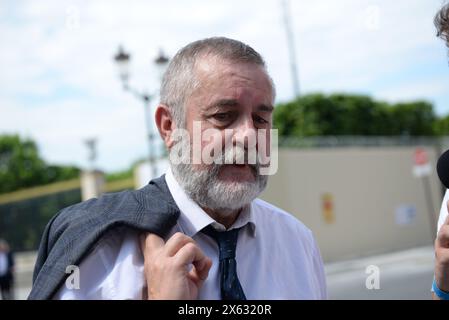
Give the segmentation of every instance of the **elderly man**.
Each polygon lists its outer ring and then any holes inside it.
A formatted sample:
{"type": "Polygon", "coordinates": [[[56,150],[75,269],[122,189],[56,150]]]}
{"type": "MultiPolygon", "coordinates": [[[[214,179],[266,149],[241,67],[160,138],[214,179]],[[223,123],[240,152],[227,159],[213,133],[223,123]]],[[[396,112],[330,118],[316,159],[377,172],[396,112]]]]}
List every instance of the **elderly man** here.
{"type": "Polygon", "coordinates": [[[249,46],[238,41],[225,38],[210,38],[194,42],[181,49],[172,60],[164,76],[161,88],[161,101],[155,113],[155,120],[160,134],[170,153],[170,169],[162,177],[152,180],[148,186],[136,191],[107,195],[65,209],[49,223],[44,235],[36,268],[31,299],[236,299],[326,299],[326,288],[322,260],[311,231],[291,215],[274,206],[256,198],[265,188],[268,176],[262,173],[264,166],[258,159],[253,163],[249,161],[251,151],[265,149],[270,145],[273,107],[275,89],[261,56],[249,46]],[[76,272],[60,276],[67,264],[74,264],[76,272]],[[258,136],[255,143],[250,143],[249,137],[254,137],[258,136]]]}
{"type": "MultiPolygon", "coordinates": [[[[448,215],[449,205],[449,193],[447,189],[446,191],[440,211],[437,229],[437,237],[435,241],[435,268],[434,272],[435,276],[432,287],[432,294],[434,299],[438,300],[442,299],[445,300],[449,300],[449,219],[448,215]]],[[[434,21],[437,31],[437,35],[443,39],[449,48],[449,4],[445,4],[436,15],[434,21]]]]}

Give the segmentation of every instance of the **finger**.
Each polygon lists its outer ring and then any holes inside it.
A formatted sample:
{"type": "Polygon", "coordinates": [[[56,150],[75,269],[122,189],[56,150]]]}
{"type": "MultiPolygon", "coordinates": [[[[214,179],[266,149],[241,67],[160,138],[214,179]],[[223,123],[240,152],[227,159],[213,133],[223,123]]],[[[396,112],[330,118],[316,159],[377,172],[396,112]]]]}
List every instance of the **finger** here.
{"type": "Polygon", "coordinates": [[[186,244],[181,248],[179,250],[174,257],[175,258],[178,265],[181,265],[186,266],[192,263],[198,262],[206,258],[205,254],[202,251],[197,245],[191,242],[190,242],[186,244]]]}
{"type": "Polygon", "coordinates": [[[164,249],[166,254],[171,257],[175,256],[179,250],[183,247],[188,243],[191,243],[195,244],[194,240],[186,235],[180,232],[176,232],[173,236],[168,239],[165,245],[164,249]]]}
{"type": "Polygon", "coordinates": [[[449,247],[449,225],[443,225],[440,229],[437,235],[437,239],[436,244],[437,246],[446,248],[449,247]]]}
{"type": "Polygon", "coordinates": [[[139,238],[139,242],[140,248],[143,254],[145,251],[145,240],[148,233],[143,233],[141,234],[140,234],[139,238]]]}
{"type": "Polygon", "coordinates": [[[150,254],[155,251],[163,247],[165,243],[163,239],[155,234],[150,233],[144,234],[146,235],[141,236],[141,248],[144,255],[144,256],[150,254]]]}
{"type": "Polygon", "coordinates": [[[210,258],[206,257],[205,258],[199,261],[194,262],[193,265],[194,266],[190,272],[189,273],[192,278],[195,279],[202,281],[206,280],[208,276],[209,272],[210,269],[212,265],[212,261],[210,258]]]}

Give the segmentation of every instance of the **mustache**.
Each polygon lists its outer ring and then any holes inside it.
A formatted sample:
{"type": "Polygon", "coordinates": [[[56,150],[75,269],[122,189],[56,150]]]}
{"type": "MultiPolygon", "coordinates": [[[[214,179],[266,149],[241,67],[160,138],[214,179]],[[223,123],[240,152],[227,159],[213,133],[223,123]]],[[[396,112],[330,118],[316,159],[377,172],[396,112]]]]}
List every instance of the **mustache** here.
{"type": "Polygon", "coordinates": [[[247,165],[251,170],[254,176],[257,177],[259,174],[260,163],[259,159],[256,154],[255,159],[253,159],[255,163],[249,163],[250,157],[250,152],[252,152],[240,145],[224,149],[220,154],[214,155],[214,160],[211,165],[215,170],[217,174],[219,169],[225,166],[234,165],[247,165]]]}

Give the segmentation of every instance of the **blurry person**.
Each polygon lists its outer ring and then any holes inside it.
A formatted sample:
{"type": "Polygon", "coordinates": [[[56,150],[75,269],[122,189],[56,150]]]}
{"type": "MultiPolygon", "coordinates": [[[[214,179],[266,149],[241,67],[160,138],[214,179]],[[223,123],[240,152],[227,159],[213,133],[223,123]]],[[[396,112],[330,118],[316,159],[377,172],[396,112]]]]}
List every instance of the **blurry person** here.
{"type": "Polygon", "coordinates": [[[0,239],[0,286],[1,296],[3,300],[14,300],[14,289],[13,285],[14,281],[14,259],[13,254],[8,244],[4,239],[0,239]]]}
{"type": "Polygon", "coordinates": [[[169,151],[170,167],[166,173],[139,190],[106,195],[64,209],[49,222],[41,242],[30,299],[213,299],[234,300],[257,299],[323,299],[327,298],[324,270],[320,253],[311,231],[293,216],[274,206],[257,198],[266,186],[268,178],[261,163],[249,161],[249,152],[266,148],[270,145],[275,88],[260,54],[243,42],[221,37],[195,41],[182,48],[172,59],[162,80],[160,102],[155,114],[155,121],[161,137],[169,151]],[[247,138],[256,131],[263,134],[252,145],[247,138]],[[203,161],[203,157],[214,156],[213,162],[203,161]],[[202,155],[197,163],[192,157],[202,155]],[[210,139],[200,139],[204,133],[210,139]],[[198,137],[201,143],[194,144],[198,137]],[[178,150],[182,155],[177,159],[178,150]]]}
{"type": "MultiPolygon", "coordinates": [[[[438,221],[437,234],[435,242],[435,261],[434,280],[432,286],[432,294],[434,299],[438,299],[449,300],[449,219],[448,215],[449,199],[449,193],[447,189],[442,204],[438,221]]],[[[449,48],[449,4],[444,5],[436,15],[434,21],[437,31],[437,36],[443,39],[447,47],[449,48]]]]}
{"type": "Polygon", "coordinates": [[[445,43],[448,48],[449,48],[449,3],[445,5],[437,12],[435,16],[434,21],[435,26],[437,30],[437,37],[440,37],[445,43]]]}

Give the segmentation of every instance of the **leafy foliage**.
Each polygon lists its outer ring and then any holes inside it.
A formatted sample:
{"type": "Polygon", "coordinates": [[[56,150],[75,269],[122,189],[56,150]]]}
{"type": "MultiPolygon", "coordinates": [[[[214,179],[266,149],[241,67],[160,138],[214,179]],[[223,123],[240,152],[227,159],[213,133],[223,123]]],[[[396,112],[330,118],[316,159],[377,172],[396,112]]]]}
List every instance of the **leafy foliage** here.
{"type": "Polygon", "coordinates": [[[431,104],[424,101],[418,101],[406,103],[391,104],[373,100],[370,96],[339,94],[326,95],[320,94],[309,94],[287,103],[280,104],[275,108],[274,117],[274,125],[279,131],[279,136],[290,137],[321,136],[338,135],[389,136],[395,135],[428,136],[441,135],[449,133],[449,118],[437,119],[431,104]]]}
{"type": "Polygon", "coordinates": [[[75,178],[79,176],[79,168],[72,166],[65,166],[47,165],[40,156],[35,142],[29,139],[22,139],[17,135],[0,135],[0,193],[10,192],[19,189],[75,178]]]}

